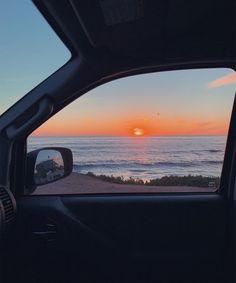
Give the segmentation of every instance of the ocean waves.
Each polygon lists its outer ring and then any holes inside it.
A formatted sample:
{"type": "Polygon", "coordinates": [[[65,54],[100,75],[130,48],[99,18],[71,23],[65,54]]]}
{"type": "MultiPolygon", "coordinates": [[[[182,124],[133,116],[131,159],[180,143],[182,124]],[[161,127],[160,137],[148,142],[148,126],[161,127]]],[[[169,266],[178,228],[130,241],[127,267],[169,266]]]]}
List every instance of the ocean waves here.
{"type": "Polygon", "coordinates": [[[132,177],[147,180],[168,175],[178,175],[182,176],[187,175],[220,176],[223,162],[226,139],[226,136],[202,136],[172,137],[144,137],[140,138],[122,137],[98,137],[31,137],[28,141],[28,151],[48,146],[63,146],[71,149],[73,154],[74,164],[73,170],[76,172],[85,173],[92,172],[98,175],[106,175],[123,176],[126,178],[132,177]]]}
{"type": "Polygon", "coordinates": [[[135,168],[140,167],[138,168],[147,167],[152,167],[157,169],[160,167],[169,167],[167,168],[174,167],[185,167],[183,168],[190,167],[194,167],[198,166],[199,167],[207,165],[207,164],[212,165],[222,165],[223,161],[213,160],[205,160],[201,161],[197,161],[185,162],[187,161],[179,162],[163,162],[165,161],[159,162],[152,162],[154,163],[146,162],[126,162],[128,161],[122,162],[115,162],[117,161],[109,162],[98,162],[86,163],[84,162],[80,164],[74,164],[73,168],[77,171],[78,170],[82,169],[82,170],[90,168],[100,168],[98,167],[106,168],[110,168],[119,170],[119,168],[130,168],[130,170],[136,170],[132,168],[135,168]]]}

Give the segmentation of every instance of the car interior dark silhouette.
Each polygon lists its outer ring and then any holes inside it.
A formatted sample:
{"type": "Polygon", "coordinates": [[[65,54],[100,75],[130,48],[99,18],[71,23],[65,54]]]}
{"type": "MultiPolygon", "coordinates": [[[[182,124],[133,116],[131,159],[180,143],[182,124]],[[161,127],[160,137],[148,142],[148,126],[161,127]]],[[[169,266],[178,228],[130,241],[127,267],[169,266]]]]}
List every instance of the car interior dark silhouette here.
{"type": "MultiPolygon", "coordinates": [[[[234,70],[236,62],[235,1],[202,0],[198,1],[170,0],[166,1],[152,0],[86,0],[33,0],[34,4],[72,54],[70,60],[11,107],[0,118],[0,211],[1,261],[0,268],[1,282],[138,282],[235,282],[235,175],[236,109],[234,104],[230,123],[219,190],[212,193],[130,194],[105,195],[25,195],[26,191],[30,192],[36,185],[33,175],[37,154],[27,155],[27,137],[42,124],[73,101],[92,89],[107,82],[134,75],[173,70],[204,68],[230,68],[234,70]]],[[[71,153],[62,148],[59,152],[65,166],[53,163],[60,172],[55,175],[56,179],[69,175],[72,169],[71,153]]],[[[55,181],[48,178],[43,169],[39,165],[38,182],[55,181]]]]}

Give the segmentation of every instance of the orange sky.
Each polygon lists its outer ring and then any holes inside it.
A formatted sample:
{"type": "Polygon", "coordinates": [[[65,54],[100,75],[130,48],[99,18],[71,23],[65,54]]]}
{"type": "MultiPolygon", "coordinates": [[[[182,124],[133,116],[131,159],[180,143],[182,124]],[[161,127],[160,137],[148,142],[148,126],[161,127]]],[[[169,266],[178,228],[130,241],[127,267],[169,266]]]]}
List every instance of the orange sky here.
{"type": "Polygon", "coordinates": [[[142,135],[215,135],[222,135],[227,134],[228,124],[228,120],[223,118],[206,121],[192,118],[193,119],[186,119],[178,117],[172,119],[167,117],[163,119],[158,117],[152,118],[141,118],[125,120],[126,119],[115,119],[106,121],[92,118],[83,121],[79,121],[75,118],[69,121],[61,119],[54,117],[53,118],[36,130],[34,134],[37,135],[67,135],[71,136],[76,135],[109,135],[126,136],[135,135],[135,132],[140,130],[142,135]]]}

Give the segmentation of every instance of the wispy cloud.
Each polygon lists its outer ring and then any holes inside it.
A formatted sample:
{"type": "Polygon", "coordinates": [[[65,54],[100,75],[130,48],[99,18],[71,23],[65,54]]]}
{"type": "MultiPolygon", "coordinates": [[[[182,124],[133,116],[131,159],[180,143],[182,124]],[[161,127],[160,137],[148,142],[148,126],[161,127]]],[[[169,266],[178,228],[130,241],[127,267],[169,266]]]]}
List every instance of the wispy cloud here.
{"type": "Polygon", "coordinates": [[[221,77],[209,83],[208,86],[210,88],[215,88],[227,85],[236,83],[236,72],[232,72],[227,75],[221,77]]]}

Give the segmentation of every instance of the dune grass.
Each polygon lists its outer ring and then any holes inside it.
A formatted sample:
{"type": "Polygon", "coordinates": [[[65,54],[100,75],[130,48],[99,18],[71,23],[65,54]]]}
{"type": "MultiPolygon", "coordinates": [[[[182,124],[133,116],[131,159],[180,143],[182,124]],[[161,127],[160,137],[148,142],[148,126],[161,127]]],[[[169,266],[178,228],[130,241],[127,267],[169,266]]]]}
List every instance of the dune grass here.
{"type": "Polygon", "coordinates": [[[112,183],[121,184],[141,185],[156,186],[182,186],[203,187],[218,187],[220,182],[220,178],[218,177],[212,177],[210,176],[208,177],[200,175],[175,176],[174,175],[168,176],[164,176],[160,178],[152,179],[149,181],[144,181],[141,179],[135,178],[129,177],[131,178],[126,179],[122,176],[114,177],[116,176],[110,175],[112,176],[104,175],[96,175],[92,172],[88,172],[87,175],[93,177],[98,178],[98,179],[112,183]]]}

